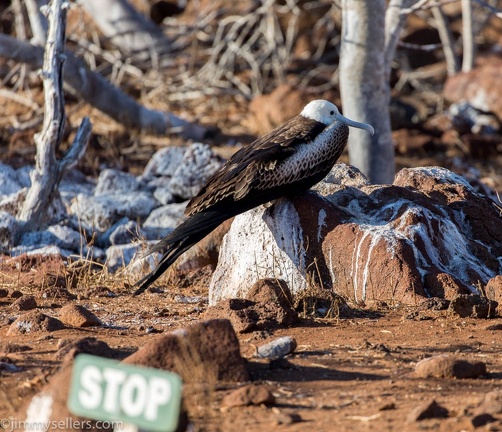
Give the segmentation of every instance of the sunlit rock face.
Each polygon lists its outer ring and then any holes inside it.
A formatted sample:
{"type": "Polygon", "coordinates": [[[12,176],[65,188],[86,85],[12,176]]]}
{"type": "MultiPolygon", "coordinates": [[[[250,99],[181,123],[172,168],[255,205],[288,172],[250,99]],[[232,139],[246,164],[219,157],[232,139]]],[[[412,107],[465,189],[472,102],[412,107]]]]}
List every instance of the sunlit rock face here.
{"type": "Polygon", "coordinates": [[[291,200],[280,200],[267,208],[261,207],[236,217],[221,247],[219,262],[210,285],[210,302],[214,303],[223,298],[245,297],[251,286],[260,278],[279,278],[287,282],[293,294],[297,294],[315,283],[358,302],[381,300],[412,304],[426,297],[452,298],[459,294],[477,293],[494,277],[502,272],[502,219],[491,201],[476,193],[465,179],[443,168],[429,167],[400,170],[392,185],[370,185],[358,171],[347,165],[339,164],[331,175],[313,191],[291,200]]]}

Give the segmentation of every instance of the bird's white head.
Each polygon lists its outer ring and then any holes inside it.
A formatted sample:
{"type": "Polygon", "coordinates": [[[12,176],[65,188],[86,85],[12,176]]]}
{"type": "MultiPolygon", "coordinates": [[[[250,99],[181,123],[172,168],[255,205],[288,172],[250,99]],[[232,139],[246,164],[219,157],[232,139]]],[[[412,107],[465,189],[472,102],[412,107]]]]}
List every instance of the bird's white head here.
{"type": "Polygon", "coordinates": [[[305,106],[301,113],[302,116],[322,123],[328,126],[338,121],[346,124],[350,126],[366,130],[373,135],[374,131],[373,127],[369,124],[357,122],[349,119],[341,115],[337,107],[332,103],[328,101],[320,99],[321,100],[313,100],[305,106]]]}

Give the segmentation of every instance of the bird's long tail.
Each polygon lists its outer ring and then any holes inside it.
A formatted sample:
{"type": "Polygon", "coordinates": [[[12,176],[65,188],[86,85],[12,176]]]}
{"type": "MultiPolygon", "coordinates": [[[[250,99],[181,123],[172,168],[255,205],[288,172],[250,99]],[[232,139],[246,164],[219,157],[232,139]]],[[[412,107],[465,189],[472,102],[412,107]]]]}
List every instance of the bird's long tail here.
{"type": "Polygon", "coordinates": [[[187,219],[168,235],[148,251],[148,255],[165,249],[165,252],[156,268],[151,272],[137,282],[132,288],[137,288],[132,295],[137,295],[142,293],[172,265],[178,257],[211,232],[223,222],[234,215],[221,211],[208,211],[195,214],[187,219]]]}

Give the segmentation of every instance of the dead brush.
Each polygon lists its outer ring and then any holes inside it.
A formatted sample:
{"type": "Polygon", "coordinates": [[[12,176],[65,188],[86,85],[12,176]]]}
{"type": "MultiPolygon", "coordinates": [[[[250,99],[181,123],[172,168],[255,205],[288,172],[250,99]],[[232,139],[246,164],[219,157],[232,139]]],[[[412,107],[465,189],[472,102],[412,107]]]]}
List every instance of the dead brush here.
{"type": "Polygon", "coordinates": [[[84,257],[75,257],[74,260],[69,259],[66,277],[67,287],[78,291],[83,290],[87,291],[104,287],[112,291],[118,291],[123,290],[125,284],[128,280],[127,275],[120,276],[120,272],[112,273],[109,271],[106,265],[84,257]]]}
{"type": "MultiPolygon", "coordinates": [[[[140,276],[141,271],[149,271],[153,262],[154,266],[158,264],[157,259],[150,263],[145,260],[134,272],[129,265],[134,264],[144,256],[149,248],[147,241],[137,233],[132,233],[135,237],[133,241],[141,244],[142,248],[131,261],[130,264],[125,264],[129,261],[122,255],[122,266],[112,273],[106,263],[99,262],[93,258],[91,251],[92,241],[87,243],[88,251],[86,255],[77,255],[69,257],[66,275],[67,288],[90,290],[106,288],[114,292],[129,292],[131,288],[140,276]]],[[[176,280],[177,268],[175,264],[159,278],[154,285],[156,286],[169,287],[176,285],[176,280]]]]}
{"type": "Polygon", "coordinates": [[[343,297],[342,297],[330,290],[324,289],[316,285],[310,285],[309,283],[308,289],[296,295],[294,305],[295,310],[297,310],[303,318],[316,318],[333,319],[337,320],[343,316],[346,316],[351,309],[343,297]],[[326,313],[320,312],[326,310],[326,313]]]}
{"type": "Polygon", "coordinates": [[[307,289],[295,295],[294,308],[305,318],[316,318],[333,319],[338,320],[340,317],[350,315],[351,309],[344,298],[324,286],[317,267],[317,263],[313,263],[316,269],[306,273],[307,285],[307,289]],[[319,312],[326,310],[325,314],[319,312]]]}

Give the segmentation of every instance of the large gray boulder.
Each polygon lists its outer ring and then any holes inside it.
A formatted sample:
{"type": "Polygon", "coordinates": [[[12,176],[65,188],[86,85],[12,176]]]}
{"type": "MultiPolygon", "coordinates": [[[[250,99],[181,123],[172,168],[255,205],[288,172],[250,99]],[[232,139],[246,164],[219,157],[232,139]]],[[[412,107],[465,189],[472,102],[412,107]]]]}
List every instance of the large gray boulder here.
{"type": "Polygon", "coordinates": [[[70,206],[70,211],[81,219],[85,223],[99,231],[105,231],[111,227],[117,221],[124,217],[131,219],[142,218],[146,218],[150,213],[158,204],[151,194],[140,191],[132,191],[128,192],[121,192],[109,193],[97,196],[90,196],[79,193],[70,206]]]}
{"type": "Polygon", "coordinates": [[[208,145],[200,143],[193,143],[186,151],[180,164],[174,173],[169,186],[172,193],[184,200],[189,199],[196,195],[209,178],[220,168],[223,162],[211,149],[208,145]]]}

